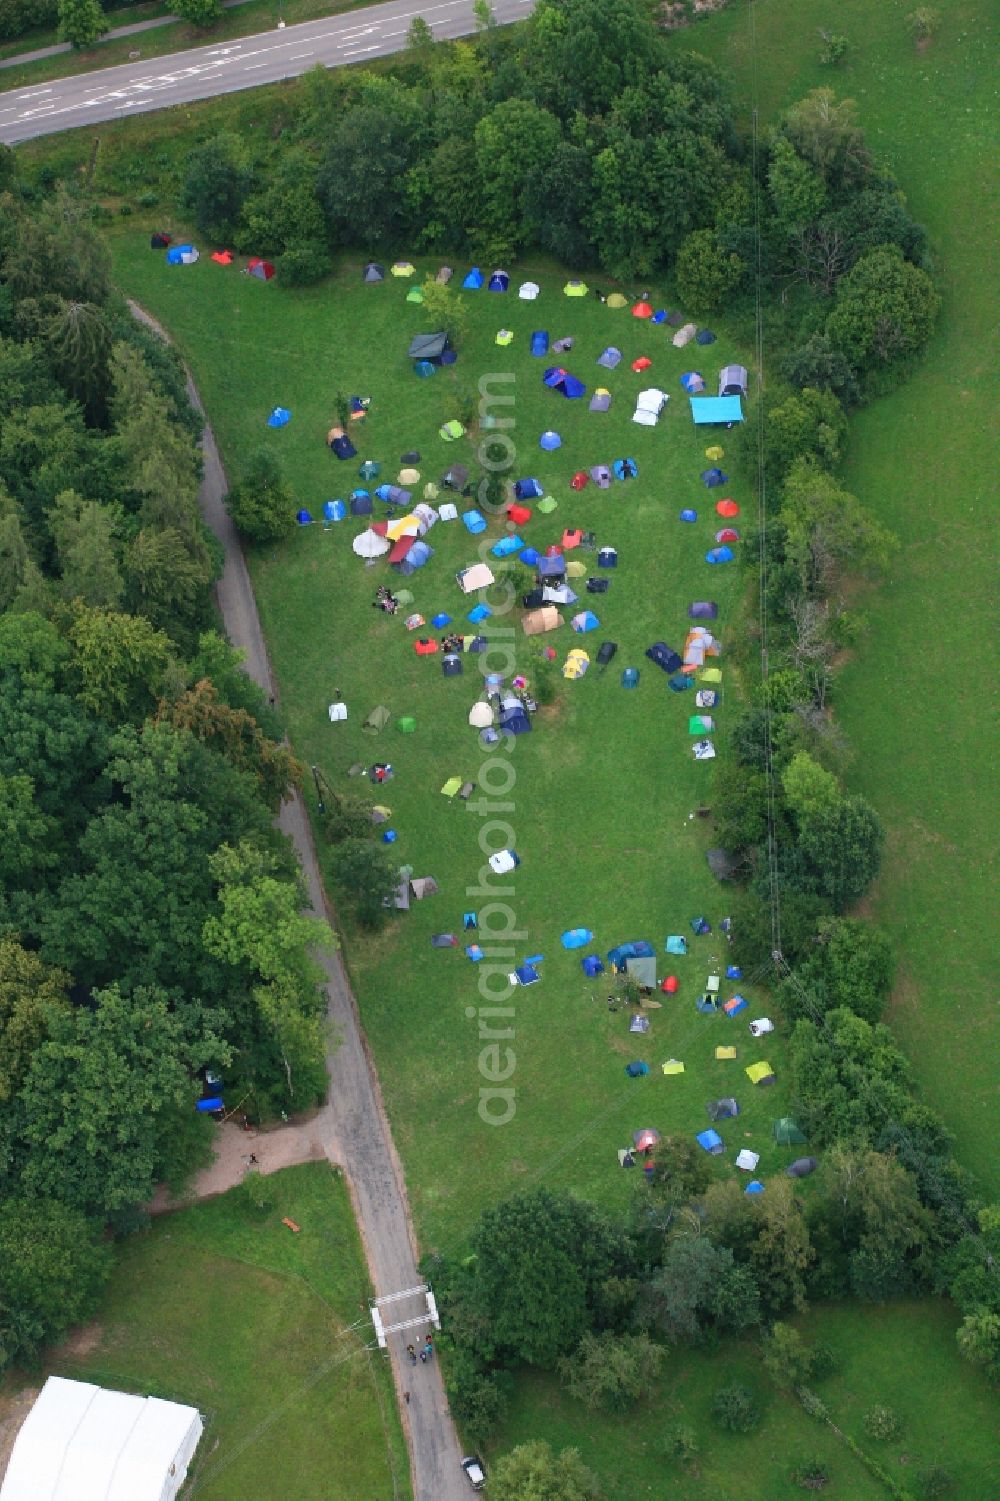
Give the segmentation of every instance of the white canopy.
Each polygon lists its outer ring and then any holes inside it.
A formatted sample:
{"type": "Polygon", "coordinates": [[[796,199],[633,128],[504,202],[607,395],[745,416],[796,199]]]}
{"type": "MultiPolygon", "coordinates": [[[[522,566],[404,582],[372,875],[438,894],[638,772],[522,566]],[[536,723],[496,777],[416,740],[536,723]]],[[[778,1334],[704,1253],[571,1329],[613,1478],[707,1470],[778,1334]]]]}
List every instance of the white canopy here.
{"type": "Polygon", "coordinates": [[[511,850],[503,850],[490,855],[488,863],[495,873],[504,874],[514,869],[517,863],[511,850]]]}
{"type": "Polygon", "coordinates": [[[753,1171],[756,1167],[759,1161],[759,1154],[749,1149],[744,1148],[738,1154],[736,1158],[736,1166],[742,1170],[747,1171],[753,1171]]]}
{"type": "Polygon", "coordinates": [[[0,1501],[173,1501],[185,1481],[187,1470],[204,1428],[198,1410],[171,1402],[110,1391],[85,1382],[49,1377],[17,1436],[0,1493],[0,1501]]]}
{"type": "Polygon", "coordinates": [[[390,550],[391,543],[384,537],[369,528],[357,536],[352,543],[352,550],[359,557],[365,559],[373,559],[383,555],[390,550]]]}

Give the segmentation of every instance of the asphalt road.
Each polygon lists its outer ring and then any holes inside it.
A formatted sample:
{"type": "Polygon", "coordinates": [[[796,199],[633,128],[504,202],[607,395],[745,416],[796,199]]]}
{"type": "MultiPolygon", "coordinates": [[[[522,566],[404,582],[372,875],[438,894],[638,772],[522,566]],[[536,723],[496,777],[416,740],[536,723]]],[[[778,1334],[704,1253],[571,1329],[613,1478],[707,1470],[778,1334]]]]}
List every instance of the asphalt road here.
{"type": "MultiPolygon", "coordinates": [[[[330,1034],[327,1063],[330,1080],[329,1098],[315,1121],[326,1157],[345,1172],[376,1296],[396,1294],[421,1283],[402,1169],[397,1157],[374,1066],[341,955],[335,950],[315,955],[325,972],[330,1034]]],[[[437,1359],[411,1368],[404,1349],[409,1342],[419,1343],[427,1325],[425,1320],[405,1334],[389,1335],[389,1350],[408,1444],[415,1501],[468,1501],[470,1493],[437,1359]]],[[[199,499],[204,519],[224,547],[224,569],[215,591],[229,641],[245,653],[244,669],[270,695],[278,694],[240,540],[222,501],[229,488],[212,431],[207,422],[202,434],[203,476],[199,499]]],[[[299,795],[283,803],[278,823],[294,844],[305,877],[310,912],[331,921],[308,819],[299,795]]],[[[385,1323],[422,1315],[424,1300],[413,1298],[387,1308],[385,1323]]],[[[166,332],[134,302],[132,314],[166,338],[166,332]]],[[[188,392],[199,413],[205,411],[189,374],[188,392]]]]}
{"type": "MultiPolygon", "coordinates": [[[[421,15],[437,38],[446,39],[470,34],[476,29],[471,0],[437,0],[422,7],[413,0],[388,0],[384,4],[257,35],[58,80],[25,89],[0,93],[0,141],[10,144],[44,135],[255,87],[302,74],[318,64],[329,68],[401,51],[412,19],[421,15]]],[[[492,0],[497,22],[512,22],[527,15],[533,0],[492,0]]]]}

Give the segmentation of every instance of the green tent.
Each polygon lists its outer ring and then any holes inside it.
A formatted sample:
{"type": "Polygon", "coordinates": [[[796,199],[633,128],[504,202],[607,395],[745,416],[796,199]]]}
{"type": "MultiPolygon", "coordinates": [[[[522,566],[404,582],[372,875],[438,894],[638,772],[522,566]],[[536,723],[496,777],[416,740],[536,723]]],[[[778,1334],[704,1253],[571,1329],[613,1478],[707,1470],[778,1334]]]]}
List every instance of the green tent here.
{"type": "Polygon", "coordinates": [[[775,1142],[780,1145],[795,1145],[804,1144],[807,1139],[795,1121],[787,1116],[773,1122],[772,1131],[775,1142]]]}
{"type": "Polygon", "coordinates": [[[462,424],[456,419],[451,419],[443,424],[439,430],[439,436],[446,441],[454,441],[463,436],[464,432],[462,424]]]}
{"type": "Polygon", "coordinates": [[[362,727],[365,732],[372,734],[378,734],[388,723],[391,717],[389,709],[383,705],[377,705],[369,714],[365,720],[362,727]]]}
{"type": "Polygon", "coordinates": [[[557,502],[553,497],[545,495],[537,502],[536,509],[539,513],[547,515],[552,513],[557,507],[557,502]]]}
{"type": "Polygon", "coordinates": [[[407,734],[415,731],[417,722],[415,718],[411,716],[402,716],[397,720],[396,727],[399,732],[407,734]]]}

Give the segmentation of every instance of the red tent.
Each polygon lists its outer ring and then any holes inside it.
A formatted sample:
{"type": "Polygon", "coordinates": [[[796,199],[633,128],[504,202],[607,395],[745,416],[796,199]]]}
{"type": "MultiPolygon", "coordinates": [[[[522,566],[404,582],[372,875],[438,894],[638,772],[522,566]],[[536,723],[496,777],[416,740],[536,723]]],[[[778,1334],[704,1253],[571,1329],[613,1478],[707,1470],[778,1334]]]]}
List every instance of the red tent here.
{"type": "Polygon", "coordinates": [[[562,554],[562,547],[557,544],[551,544],[546,549],[545,555],[548,557],[556,557],[562,554]]]}
{"type": "Polygon", "coordinates": [[[577,491],[582,491],[589,482],[589,475],[583,471],[577,471],[573,476],[571,480],[571,488],[577,491]]]}
{"type": "Polygon", "coordinates": [[[506,511],[509,520],[516,525],[523,525],[530,521],[532,513],[529,507],[514,503],[507,506],[506,511]]]}
{"type": "Polygon", "coordinates": [[[233,254],[230,250],[214,251],[211,256],[212,261],[223,266],[228,266],[232,264],[233,258],[233,254]]]}
{"type": "Polygon", "coordinates": [[[388,556],[388,560],[390,564],[398,563],[404,560],[417,539],[415,535],[405,534],[396,540],[388,556]]]}
{"type": "Polygon", "coordinates": [[[719,515],[728,518],[736,517],[739,514],[740,508],[738,504],[730,498],[726,498],[717,502],[715,509],[719,515]]]}
{"type": "Polygon", "coordinates": [[[646,300],[641,300],[636,302],[632,309],[632,315],[637,318],[642,319],[647,319],[651,317],[653,312],[652,306],[646,300]]]}
{"type": "Polygon", "coordinates": [[[640,373],[651,367],[652,361],[648,357],[642,356],[633,362],[631,367],[634,373],[640,373]]]}
{"type": "Polygon", "coordinates": [[[715,535],[716,542],[722,544],[734,543],[739,541],[740,537],[738,531],[731,527],[725,527],[718,531],[715,535]]]}
{"type": "Polygon", "coordinates": [[[246,274],[265,281],[270,280],[275,274],[275,267],[271,263],[259,258],[251,258],[246,268],[246,274]]]}
{"type": "Polygon", "coordinates": [[[414,644],[414,649],[417,654],[422,656],[434,654],[438,651],[438,644],[436,640],[425,638],[419,638],[414,644]]]}
{"type": "Polygon", "coordinates": [[[672,975],[665,978],[661,985],[661,990],[668,994],[676,994],[678,987],[678,981],[676,977],[672,975]]]}
{"type": "Polygon", "coordinates": [[[565,529],[562,538],[562,546],[564,550],[572,550],[578,547],[582,543],[583,537],[583,532],[578,529],[565,529]]]}

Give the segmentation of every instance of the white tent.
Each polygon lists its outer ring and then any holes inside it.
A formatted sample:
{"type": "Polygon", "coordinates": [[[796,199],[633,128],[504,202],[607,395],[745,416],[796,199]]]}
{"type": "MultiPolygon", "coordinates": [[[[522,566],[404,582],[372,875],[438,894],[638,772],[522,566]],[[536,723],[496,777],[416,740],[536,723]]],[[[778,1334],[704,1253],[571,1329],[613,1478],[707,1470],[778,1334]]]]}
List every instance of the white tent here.
{"type": "Polygon", "coordinates": [[[641,425],[650,426],[655,426],[659,416],[669,398],[667,394],[658,388],[649,388],[638,393],[633,421],[641,425]]]}
{"type": "Polygon", "coordinates": [[[468,723],[472,726],[478,728],[484,728],[493,724],[493,711],[491,706],[483,701],[478,701],[471,709],[468,718],[468,723]]]}
{"type": "Polygon", "coordinates": [[[672,339],[672,343],[674,347],[681,348],[685,347],[695,336],[697,332],[697,325],[693,323],[687,323],[677,330],[672,339]]]}
{"type": "Polygon", "coordinates": [[[49,1377],[17,1436],[0,1493],[0,1501],[172,1501],[179,1491],[204,1428],[197,1409],[151,1397],[145,1398],[107,1390],[85,1382],[49,1377]]]}
{"type": "Polygon", "coordinates": [[[540,290],[539,285],[531,281],[527,281],[522,283],[519,289],[518,295],[521,300],[534,300],[538,297],[540,290]]]}
{"type": "Polygon", "coordinates": [[[749,1030],[752,1036],[758,1037],[772,1033],[774,1030],[774,1024],[768,1017],[762,1017],[749,1022],[749,1030]]]}
{"type": "Polygon", "coordinates": [[[368,560],[376,558],[383,555],[390,550],[390,544],[386,537],[380,535],[370,528],[357,536],[352,543],[352,550],[359,557],[368,560]]]}
{"type": "Polygon", "coordinates": [[[462,591],[467,594],[489,587],[494,581],[494,576],[489,566],[484,563],[478,563],[463,569],[456,577],[462,591]]]}

